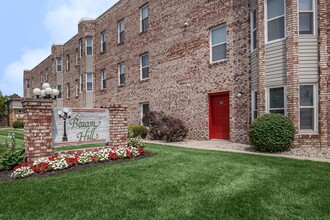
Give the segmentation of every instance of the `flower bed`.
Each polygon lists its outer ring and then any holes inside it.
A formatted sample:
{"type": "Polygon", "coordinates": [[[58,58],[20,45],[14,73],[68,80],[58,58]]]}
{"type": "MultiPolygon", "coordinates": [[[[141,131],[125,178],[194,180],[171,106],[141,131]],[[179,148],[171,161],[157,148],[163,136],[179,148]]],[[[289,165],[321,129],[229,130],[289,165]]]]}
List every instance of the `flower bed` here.
{"type": "Polygon", "coordinates": [[[29,163],[24,162],[14,168],[14,170],[11,175],[11,177],[16,179],[20,178],[24,178],[30,176],[35,173],[45,173],[50,171],[54,171],[63,170],[73,166],[86,164],[96,162],[105,162],[111,160],[123,159],[133,157],[137,157],[144,153],[144,150],[141,148],[130,147],[124,148],[108,148],[104,148],[85,152],[77,155],[69,154],[61,154],[55,157],[47,158],[41,158],[33,162],[29,163]]]}

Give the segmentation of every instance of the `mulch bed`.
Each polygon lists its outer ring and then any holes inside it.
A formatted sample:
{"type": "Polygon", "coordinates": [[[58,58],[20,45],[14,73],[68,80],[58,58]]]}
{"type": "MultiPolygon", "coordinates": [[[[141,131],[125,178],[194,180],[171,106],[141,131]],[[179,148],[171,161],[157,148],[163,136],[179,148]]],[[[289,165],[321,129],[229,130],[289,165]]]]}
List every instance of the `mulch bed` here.
{"type": "Polygon", "coordinates": [[[133,157],[124,159],[112,160],[105,162],[99,162],[82,165],[80,165],[74,166],[64,170],[47,172],[42,174],[40,173],[35,173],[32,175],[26,178],[19,179],[15,179],[10,177],[12,171],[0,171],[0,182],[14,182],[23,181],[27,179],[36,178],[41,178],[49,176],[61,176],[62,174],[70,172],[79,170],[83,170],[99,166],[102,166],[112,164],[126,163],[126,162],[139,160],[150,157],[154,156],[156,154],[149,152],[145,152],[145,153],[141,155],[138,157],[133,157]]]}

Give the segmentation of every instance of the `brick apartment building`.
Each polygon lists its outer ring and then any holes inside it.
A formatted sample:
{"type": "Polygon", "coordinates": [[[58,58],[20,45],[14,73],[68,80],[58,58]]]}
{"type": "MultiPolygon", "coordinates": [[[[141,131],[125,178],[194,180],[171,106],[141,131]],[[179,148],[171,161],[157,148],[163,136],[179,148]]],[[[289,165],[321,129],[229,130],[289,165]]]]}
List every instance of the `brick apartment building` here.
{"type": "Polygon", "coordinates": [[[330,146],[330,68],[330,2],[326,0],[246,0],[238,1],[216,0],[193,0],[189,1],[171,0],[166,1],[148,0],[121,0],[96,19],[82,19],[78,25],[78,34],[62,45],[52,45],[51,55],[33,69],[24,72],[24,97],[33,97],[32,88],[40,87],[43,82],[49,82],[53,88],[57,87],[62,92],[55,104],[59,106],[81,107],[85,108],[106,106],[112,104],[123,104],[128,106],[128,120],[130,124],[139,124],[144,112],[150,110],[160,110],[184,120],[189,129],[188,139],[228,139],[234,142],[246,143],[248,139],[247,132],[252,120],[259,115],[270,112],[278,112],[289,116],[294,121],[296,129],[295,146],[330,146]]]}

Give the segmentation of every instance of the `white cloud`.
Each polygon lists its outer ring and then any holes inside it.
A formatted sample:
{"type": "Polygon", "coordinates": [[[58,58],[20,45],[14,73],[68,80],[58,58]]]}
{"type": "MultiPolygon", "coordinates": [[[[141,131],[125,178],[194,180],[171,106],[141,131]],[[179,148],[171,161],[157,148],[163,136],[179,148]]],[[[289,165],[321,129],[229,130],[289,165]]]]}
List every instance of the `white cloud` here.
{"type": "Polygon", "coordinates": [[[95,18],[99,16],[117,2],[119,0],[60,0],[54,1],[48,0],[49,10],[43,22],[45,26],[51,33],[51,39],[49,39],[49,48],[45,49],[39,48],[40,49],[25,50],[19,59],[9,64],[0,78],[0,87],[3,94],[10,95],[16,93],[22,96],[23,94],[23,73],[24,69],[31,69],[37,65],[50,54],[51,46],[54,43],[64,43],[76,34],[79,20],[84,17],[95,18]]]}
{"type": "Polygon", "coordinates": [[[97,0],[99,1],[91,0],[68,0],[66,1],[62,1],[54,8],[48,12],[46,17],[44,23],[51,33],[53,40],[57,43],[64,43],[77,33],[77,29],[79,20],[85,17],[92,18],[96,18],[118,1],[119,0],[97,0]]]}
{"type": "Polygon", "coordinates": [[[0,88],[4,95],[10,95],[14,93],[16,93],[22,96],[23,94],[23,73],[24,69],[31,69],[39,63],[44,59],[50,54],[50,49],[34,49],[36,50],[25,51],[23,55],[20,58],[20,59],[8,65],[3,74],[0,81],[0,88]]]}

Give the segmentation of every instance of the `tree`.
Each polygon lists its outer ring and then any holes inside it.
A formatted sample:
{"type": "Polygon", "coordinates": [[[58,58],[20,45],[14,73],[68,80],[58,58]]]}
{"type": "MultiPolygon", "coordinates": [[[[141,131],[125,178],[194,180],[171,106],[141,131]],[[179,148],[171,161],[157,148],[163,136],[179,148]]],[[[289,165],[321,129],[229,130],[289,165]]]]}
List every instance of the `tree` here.
{"type": "Polygon", "coordinates": [[[7,106],[7,97],[2,95],[2,93],[0,90],[0,118],[4,118],[2,117],[7,116],[8,107],[7,106]]]}

